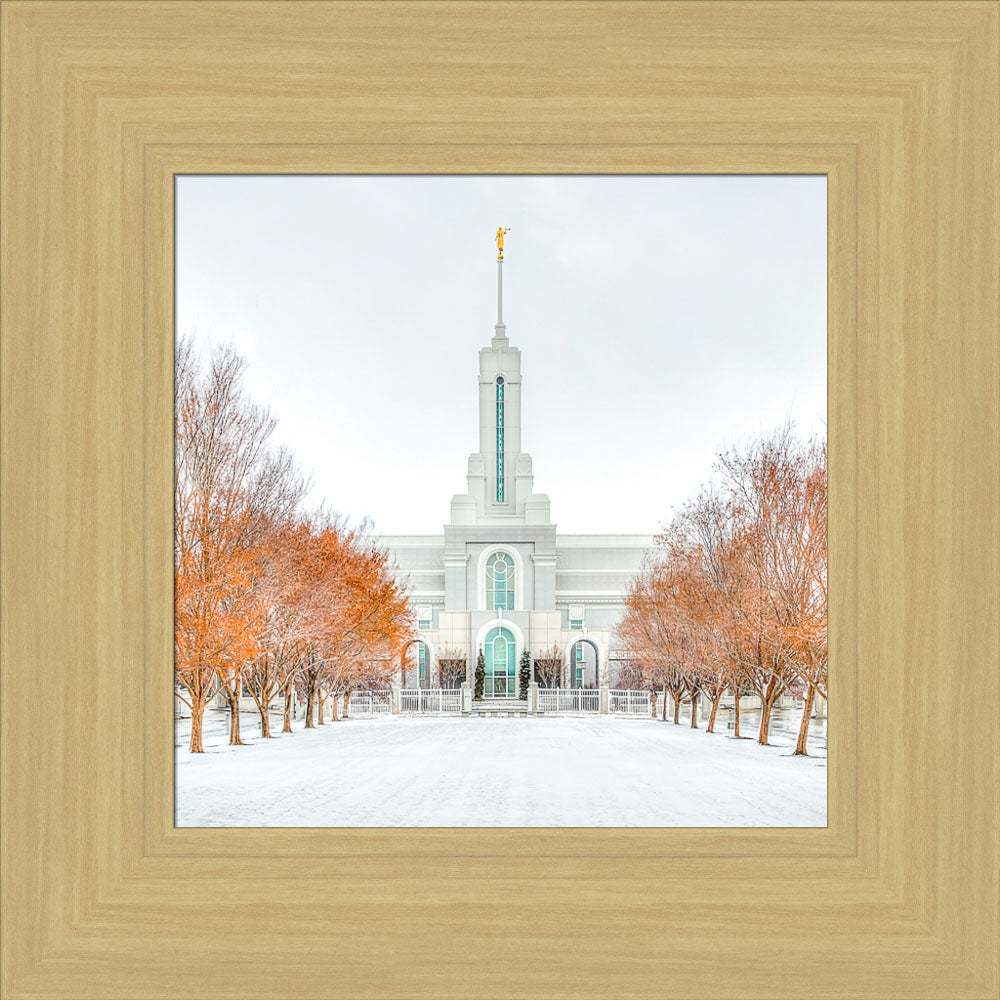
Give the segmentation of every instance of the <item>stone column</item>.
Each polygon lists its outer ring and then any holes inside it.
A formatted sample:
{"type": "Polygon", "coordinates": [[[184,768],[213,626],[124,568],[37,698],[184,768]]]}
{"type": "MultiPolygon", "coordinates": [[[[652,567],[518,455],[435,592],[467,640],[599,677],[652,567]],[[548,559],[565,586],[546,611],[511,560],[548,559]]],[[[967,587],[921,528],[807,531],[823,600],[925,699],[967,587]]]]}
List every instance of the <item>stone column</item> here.
{"type": "Polygon", "coordinates": [[[610,703],[609,687],[606,683],[600,686],[599,705],[599,713],[603,715],[609,714],[609,701],[610,703]]]}
{"type": "Polygon", "coordinates": [[[817,691],[814,696],[813,717],[818,720],[826,718],[827,710],[826,700],[817,691]]]}
{"type": "Polygon", "coordinates": [[[533,680],[528,684],[527,711],[529,715],[533,715],[537,714],[538,708],[538,682],[533,680]]]}
{"type": "Polygon", "coordinates": [[[394,682],[391,687],[391,710],[392,714],[400,714],[401,706],[401,687],[398,682],[394,682]]]}

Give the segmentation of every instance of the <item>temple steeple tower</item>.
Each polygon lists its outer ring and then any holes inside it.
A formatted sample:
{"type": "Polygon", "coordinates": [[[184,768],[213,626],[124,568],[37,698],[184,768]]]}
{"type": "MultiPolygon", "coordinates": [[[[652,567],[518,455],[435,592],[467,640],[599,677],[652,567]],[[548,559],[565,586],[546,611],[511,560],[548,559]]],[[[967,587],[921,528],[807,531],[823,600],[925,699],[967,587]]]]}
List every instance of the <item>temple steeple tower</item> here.
{"type": "Polygon", "coordinates": [[[515,523],[544,524],[549,522],[549,502],[547,496],[534,494],[531,456],[521,451],[521,374],[520,351],[509,343],[503,321],[503,262],[504,236],[510,230],[500,227],[496,230],[498,281],[497,319],[490,345],[480,350],[479,371],[479,452],[470,455],[468,466],[468,494],[455,496],[452,501],[452,524],[486,523],[501,520],[515,523]]]}

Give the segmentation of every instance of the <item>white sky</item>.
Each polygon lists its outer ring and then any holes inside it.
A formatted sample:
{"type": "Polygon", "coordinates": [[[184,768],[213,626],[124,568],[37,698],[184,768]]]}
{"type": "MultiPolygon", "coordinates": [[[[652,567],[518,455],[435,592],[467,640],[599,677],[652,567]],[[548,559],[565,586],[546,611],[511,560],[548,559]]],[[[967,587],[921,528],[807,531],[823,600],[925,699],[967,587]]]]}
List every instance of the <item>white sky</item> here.
{"type": "Polygon", "coordinates": [[[278,439],[291,445],[314,484],[312,499],[356,519],[368,514],[383,533],[437,533],[449,517],[449,498],[464,491],[467,456],[478,447],[478,351],[492,336],[496,315],[496,227],[510,227],[504,261],[504,319],[511,344],[523,351],[523,448],[534,457],[535,490],[551,496],[553,521],[565,532],[654,532],[707,476],[718,448],[792,417],[802,435],[826,430],[826,181],[821,177],[279,177],[195,177],[177,182],[177,331],[201,344],[232,342],[249,361],[248,389],[279,417],[278,439]]]}

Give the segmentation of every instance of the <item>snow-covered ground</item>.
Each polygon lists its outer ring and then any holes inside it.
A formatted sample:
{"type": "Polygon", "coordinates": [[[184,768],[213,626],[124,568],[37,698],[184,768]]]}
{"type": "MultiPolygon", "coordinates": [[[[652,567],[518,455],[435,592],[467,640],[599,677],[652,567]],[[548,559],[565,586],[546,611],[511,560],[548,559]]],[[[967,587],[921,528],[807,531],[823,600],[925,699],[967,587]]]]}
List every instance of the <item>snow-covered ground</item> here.
{"type": "Polygon", "coordinates": [[[207,713],[206,754],[190,755],[179,723],[175,778],[177,826],[363,827],[424,826],[826,826],[826,749],[811,757],[793,758],[794,734],[774,732],[774,746],[760,747],[753,738],[733,740],[722,725],[716,734],[656,720],[606,717],[486,718],[387,716],[371,719],[349,719],[309,731],[296,721],[296,732],[265,741],[244,732],[248,746],[227,747],[217,713],[207,713]]]}

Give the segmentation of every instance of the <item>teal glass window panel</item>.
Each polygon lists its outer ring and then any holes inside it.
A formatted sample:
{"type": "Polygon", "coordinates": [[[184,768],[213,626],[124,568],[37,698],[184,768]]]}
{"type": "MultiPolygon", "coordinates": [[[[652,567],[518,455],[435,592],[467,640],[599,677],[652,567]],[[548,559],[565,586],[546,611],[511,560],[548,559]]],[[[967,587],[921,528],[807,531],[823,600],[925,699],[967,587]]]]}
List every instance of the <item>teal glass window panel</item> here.
{"type": "Polygon", "coordinates": [[[504,380],[502,376],[498,376],[496,382],[496,502],[501,503],[505,502],[504,459],[505,442],[504,437],[504,380]]]}
{"type": "Polygon", "coordinates": [[[514,610],[514,587],[515,571],[513,561],[507,554],[498,552],[491,556],[487,563],[486,572],[486,587],[487,609],[492,610],[514,610]]]}
{"type": "Polygon", "coordinates": [[[507,628],[494,628],[489,631],[484,642],[485,677],[484,692],[489,697],[504,697],[513,695],[516,691],[515,683],[516,647],[513,635],[507,628]]]}

